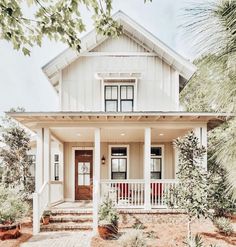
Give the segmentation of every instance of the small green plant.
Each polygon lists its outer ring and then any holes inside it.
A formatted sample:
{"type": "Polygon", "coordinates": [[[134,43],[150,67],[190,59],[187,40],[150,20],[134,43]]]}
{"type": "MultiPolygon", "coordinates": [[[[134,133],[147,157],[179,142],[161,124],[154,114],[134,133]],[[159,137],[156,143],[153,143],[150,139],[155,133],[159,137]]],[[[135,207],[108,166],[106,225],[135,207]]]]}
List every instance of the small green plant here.
{"type": "Polygon", "coordinates": [[[3,186],[0,186],[0,223],[3,224],[11,224],[21,219],[26,216],[29,211],[29,207],[28,203],[23,200],[22,196],[19,192],[18,190],[11,188],[7,188],[3,186]]]}
{"type": "Polygon", "coordinates": [[[135,218],[135,221],[133,225],[132,224],[132,228],[141,230],[142,229],[146,228],[145,227],[144,225],[139,219],[135,218]]]}
{"type": "Polygon", "coordinates": [[[201,236],[197,234],[198,235],[192,236],[191,237],[187,242],[184,243],[189,247],[204,247],[203,242],[201,236]]]}
{"type": "Polygon", "coordinates": [[[118,213],[113,204],[112,200],[111,200],[108,198],[106,198],[101,205],[99,209],[99,225],[105,225],[110,224],[117,225],[118,221],[119,218],[118,213]]]}
{"type": "Polygon", "coordinates": [[[233,232],[233,227],[229,219],[228,219],[224,217],[219,217],[221,218],[216,218],[214,221],[215,226],[216,226],[219,231],[220,232],[228,236],[230,236],[233,232]]]}
{"type": "Polygon", "coordinates": [[[50,217],[52,213],[51,212],[50,210],[45,210],[43,214],[43,217],[50,217]]]}
{"type": "Polygon", "coordinates": [[[124,234],[119,238],[120,245],[123,247],[147,247],[146,240],[143,235],[141,231],[136,229],[132,229],[130,230],[124,234]]]}

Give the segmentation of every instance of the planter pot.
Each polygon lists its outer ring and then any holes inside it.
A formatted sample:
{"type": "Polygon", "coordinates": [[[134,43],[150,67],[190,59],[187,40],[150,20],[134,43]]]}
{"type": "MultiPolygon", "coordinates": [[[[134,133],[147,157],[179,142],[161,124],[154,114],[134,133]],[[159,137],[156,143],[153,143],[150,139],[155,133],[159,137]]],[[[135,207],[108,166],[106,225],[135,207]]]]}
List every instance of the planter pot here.
{"type": "Polygon", "coordinates": [[[99,236],[103,239],[111,239],[116,237],[118,233],[118,225],[116,224],[109,224],[105,225],[99,225],[98,228],[99,236]]]}
{"type": "Polygon", "coordinates": [[[43,215],[42,220],[43,225],[48,225],[50,221],[50,216],[44,216],[43,215]]]}
{"type": "Polygon", "coordinates": [[[18,238],[21,234],[20,232],[21,226],[19,223],[15,223],[13,224],[0,224],[0,239],[3,240],[10,239],[14,239],[18,238]]]}

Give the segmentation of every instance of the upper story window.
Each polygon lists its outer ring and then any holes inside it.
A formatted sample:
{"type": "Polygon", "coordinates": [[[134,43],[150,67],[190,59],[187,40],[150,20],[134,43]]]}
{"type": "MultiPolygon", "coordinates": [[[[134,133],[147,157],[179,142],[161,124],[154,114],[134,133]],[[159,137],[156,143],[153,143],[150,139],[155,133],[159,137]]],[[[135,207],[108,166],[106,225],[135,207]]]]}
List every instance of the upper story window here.
{"type": "Polygon", "coordinates": [[[105,85],[104,90],[104,95],[105,111],[108,112],[119,112],[117,111],[124,112],[130,112],[134,111],[134,86],[132,82],[131,85],[123,83],[110,83],[105,85]]]}

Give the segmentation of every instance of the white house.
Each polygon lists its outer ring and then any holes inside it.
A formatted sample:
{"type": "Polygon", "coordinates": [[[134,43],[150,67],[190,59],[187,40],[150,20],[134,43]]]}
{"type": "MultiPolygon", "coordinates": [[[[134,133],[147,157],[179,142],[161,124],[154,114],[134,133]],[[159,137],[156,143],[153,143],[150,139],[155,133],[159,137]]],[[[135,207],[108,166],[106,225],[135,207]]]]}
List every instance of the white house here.
{"type": "MultiPolygon", "coordinates": [[[[97,215],[99,202],[107,195],[113,200],[118,208],[139,208],[145,210],[165,207],[165,195],[176,182],[176,172],[178,168],[178,155],[172,144],[174,139],[185,134],[192,129],[199,138],[201,144],[207,147],[207,130],[215,127],[224,120],[224,115],[219,115],[212,113],[191,113],[180,111],[179,93],[196,70],[195,66],[178,54],[141,26],[122,12],[118,11],[113,17],[123,25],[123,34],[118,38],[110,38],[97,35],[95,29],[82,38],[80,54],[70,48],[63,52],[43,67],[43,71],[58,94],[60,105],[60,112],[37,112],[7,113],[12,117],[33,131],[37,134],[36,177],[36,191],[34,195],[34,232],[38,233],[41,214],[46,208],[63,201],[92,200],[94,229],[97,225],[97,215]]],[[[206,156],[203,165],[207,166],[206,156]]]]}

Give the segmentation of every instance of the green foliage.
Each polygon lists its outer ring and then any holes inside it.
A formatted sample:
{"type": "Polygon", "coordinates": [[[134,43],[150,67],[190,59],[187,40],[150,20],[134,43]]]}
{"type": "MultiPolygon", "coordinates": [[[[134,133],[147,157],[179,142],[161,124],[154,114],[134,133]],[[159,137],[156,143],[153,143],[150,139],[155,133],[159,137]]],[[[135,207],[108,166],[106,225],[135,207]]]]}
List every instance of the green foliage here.
{"type": "Polygon", "coordinates": [[[119,218],[118,213],[114,206],[112,202],[113,201],[108,198],[106,198],[100,206],[99,211],[99,223],[100,225],[107,224],[112,224],[116,225],[118,221],[119,218]]]}
{"type": "Polygon", "coordinates": [[[128,231],[119,238],[119,242],[122,247],[143,247],[147,246],[146,241],[141,231],[136,229],[133,229],[128,231]]]}
{"type": "Polygon", "coordinates": [[[220,232],[228,236],[232,235],[233,231],[233,227],[230,220],[228,218],[220,217],[221,218],[216,218],[214,221],[215,226],[217,227],[220,232]]]}
{"type": "Polygon", "coordinates": [[[214,217],[224,216],[227,214],[232,213],[236,211],[236,207],[231,190],[229,190],[229,184],[228,179],[229,173],[225,167],[220,164],[216,161],[215,149],[220,147],[217,146],[218,140],[218,136],[222,134],[223,128],[227,128],[227,124],[226,124],[212,131],[209,136],[208,162],[208,166],[209,178],[208,177],[209,187],[208,196],[209,208],[214,209],[214,217]]]}
{"type": "MultiPolygon", "coordinates": [[[[193,40],[192,44],[198,52],[199,57],[196,63],[198,70],[196,74],[182,93],[181,98],[187,109],[191,111],[200,110],[211,110],[219,112],[236,113],[236,69],[235,65],[236,51],[236,2],[231,0],[224,1],[203,1],[197,4],[191,3],[189,7],[185,11],[186,22],[184,26],[186,31],[192,36],[193,40]]],[[[236,199],[236,153],[235,149],[236,145],[236,140],[235,136],[236,130],[236,119],[229,122],[227,128],[223,127],[216,137],[218,140],[214,153],[217,163],[226,168],[228,172],[228,180],[232,183],[230,187],[233,193],[234,199],[236,199]]]]}
{"type": "Polygon", "coordinates": [[[176,139],[174,142],[175,147],[179,150],[179,170],[177,176],[179,180],[179,184],[176,188],[173,196],[177,197],[176,198],[176,202],[178,207],[186,210],[190,221],[193,217],[208,216],[208,207],[207,194],[208,188],[207,177],[207,173],[202,164],[203,158],[206,152],[205,147],[200,146],[198,139],[193,132],[191,132],[185,136],[181,138],[176,139]]]}
{"type": "Polygon", "coordinates": [[[0,223],[3,224],[6,222],[12,223],[23,218],[23,217],[27,215],[29,208],[28,204],[24,201],[24,199],[21,195],[20,191],[17,189],[7,188],[2,185],[0,187],[0,223]]]}
{"type": "Polygon", "coordinates": [[[14,49],[21,50],[26,55],[30,55],[31,47],[36,44],[41,46],[42,41],[45,37],[51,40],[60,41],[66,43],[78,51],[81,51],[79,34],[85,31],[85,25],[81,16],[81,8],[85,7],[92,12],[92,16],[96,30],[100,35],[116,36],[120,35],[122,28],[120,24],[111,18],[112,0],[60,0],[56,1],[52,0],[27,0],[28,6],[25,6],[24,1],[10,0],[1,0],[0,5],[0,26],[1,38],[6,40],[12,43],[14,49]],[[27,15],[28,11],[27,8],[33,13],[32,16],[27,15]]]}
{"type": "Polygon", "coordinates": [[[46,217],[51,216],[52,212],[49,210],[45,210],[43,213],[43,217],[46,217]]]}
{"type": "Polygon", "coordinates": [[[191,237],[185,244],[189,247],[204,247],[204,242],[203,244],[202,238],[201,236],[197,234],[197,235],[191,237]]]}
{"type": "Polygon", "coordinates": [[[26,130],[19,126],[14,121],[7,117],[7,118],[3,119],[3,123],[1,129],[2,135],[0,141],[5,145],[1,148],[0,153],[0,157],[2,161],[3,172],[2,179],[3,184],[7,187],[19,188],[23,191],[26,198],[29,199],[30,195],[34,190],[34,184],[31,177],[30,168],[33,160],[29,159],[28,152],[30,149],[30,137],[26,130]]]}

